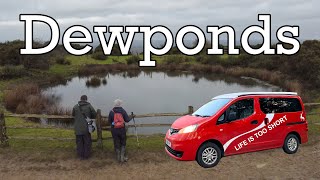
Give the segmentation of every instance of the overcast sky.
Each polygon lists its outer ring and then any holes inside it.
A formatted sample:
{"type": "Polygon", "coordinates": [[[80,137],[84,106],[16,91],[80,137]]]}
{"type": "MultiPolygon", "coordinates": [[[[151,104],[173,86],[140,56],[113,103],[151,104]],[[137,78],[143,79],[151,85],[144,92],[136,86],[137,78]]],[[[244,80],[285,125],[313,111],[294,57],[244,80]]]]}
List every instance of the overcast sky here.
{"type": "MultiPolygon", "coordinates": [[[[80,24],[86,26],[91,30],[93,25],[164,25],[170,28],[174,32],[185,25],[193,24],[205,29],[207,25],[232,25],[236,30],[238,39],[243,30],[248,26],[254,24],[262,25],[257,20],[258,13],[270,13],[272,16],[272,31],[275,32],[277,28],[283,25],[300,25],[300,39],[320,39],[320,0],[314,0],[237,0],[233,2],[229,0],[185,0],[181,1],[165,0],[104,0],[91,0],[86,2],[77,0],[47,0],[30,0],[26,1],[18,0],[3,1],[0,2],[0,41],[4,41],[24,38],[24,29],[23,22],[19,22],[19,14],[25,13],[32,14],[46,14],[56,19],[60,26],[61,31],[72,25],[80,24]]],[[[35,38],[44,41],[50,38],[48,26],[37,24],[34,34],[35,38]]],[[[271,39],[276,39],[274,35],[271,39]]],[[[93,35],[95,39],[96,34],[93,35]]]]}

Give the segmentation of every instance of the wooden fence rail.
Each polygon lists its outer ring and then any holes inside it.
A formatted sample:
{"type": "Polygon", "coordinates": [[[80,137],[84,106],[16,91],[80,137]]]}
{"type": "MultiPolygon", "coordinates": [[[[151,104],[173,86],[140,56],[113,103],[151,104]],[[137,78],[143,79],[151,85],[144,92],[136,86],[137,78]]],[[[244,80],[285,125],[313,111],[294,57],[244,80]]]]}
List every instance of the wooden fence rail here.
{"type": "MultiPolygon", "coordinates": [[[[73,117],[72,116],[64,115],[57,115],[33,114],[7,114],[6,117],[12,117],[29,118],[39,118],[56,119],[73,119],[73,117]]],[[[135,115],[136,118],[140,118],[155,117],[173,116],[182,116],[190,113],[150,113],[148,114],[135,115]]],[[[103,119],[107,119],[109,117],[107,116],[102,116],[101,114],[101,118],[103,119]]]]}

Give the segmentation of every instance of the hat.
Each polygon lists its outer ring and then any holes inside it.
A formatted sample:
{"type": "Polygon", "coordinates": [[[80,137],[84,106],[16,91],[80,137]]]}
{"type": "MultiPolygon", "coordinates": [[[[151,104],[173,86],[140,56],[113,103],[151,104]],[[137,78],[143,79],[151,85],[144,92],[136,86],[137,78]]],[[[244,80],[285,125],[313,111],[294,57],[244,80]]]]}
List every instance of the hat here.
{"type": "Polygon", "coordinates": [[[82,95],[80,98],[81,101],[87,101],[87,99],[88,99],[86,95],[82,95]]]}
{"type": "Polygon", "coordinates": [[[117,98],[114,102],[114,107],[121,107],[123,102],[122,100],[118,99],[117,98]]]}

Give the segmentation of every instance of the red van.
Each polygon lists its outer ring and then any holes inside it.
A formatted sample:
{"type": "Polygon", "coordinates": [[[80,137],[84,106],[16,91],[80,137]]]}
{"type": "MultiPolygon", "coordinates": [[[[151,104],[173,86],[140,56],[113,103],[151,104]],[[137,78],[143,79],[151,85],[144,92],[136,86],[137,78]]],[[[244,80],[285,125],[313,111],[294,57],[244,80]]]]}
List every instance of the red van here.
{"type": "Polygon", "coordinates": [[[292,154],[298,151],[299,144],[308,142],[306,114],[302,100],[296,93],[290,92],[246,92],[240,93],[225,94],[215,97],[209,102],[201,107],[191,115],[184,116],[176,120],[166,134],[165,141],[165,151],[172,157],[178,160],[196,160],[201,167],[208,168],[217,165],[221,157],[231,155],[282,147],[286,153],[292,154]]]}

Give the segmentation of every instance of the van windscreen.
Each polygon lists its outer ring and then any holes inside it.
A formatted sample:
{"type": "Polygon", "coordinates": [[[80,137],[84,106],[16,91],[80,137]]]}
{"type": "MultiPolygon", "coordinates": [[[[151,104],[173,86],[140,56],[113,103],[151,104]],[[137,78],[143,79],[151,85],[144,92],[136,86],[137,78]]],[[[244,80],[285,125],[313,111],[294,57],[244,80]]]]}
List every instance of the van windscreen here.
{"type": "Polygon", "coordinates": [[[209,102],[201,107],[196,111],[192,114],[193,116],[208,117],[212,116],[213,115],[224,106],[229,102],[232,100],[227,98],[225,99],[215,99],[209,102]]]}

